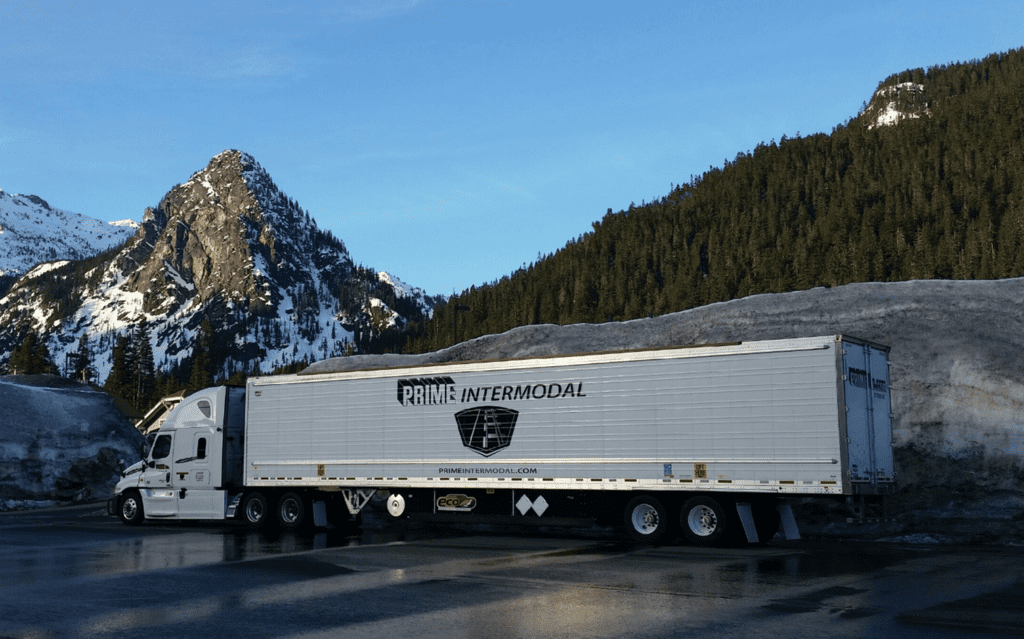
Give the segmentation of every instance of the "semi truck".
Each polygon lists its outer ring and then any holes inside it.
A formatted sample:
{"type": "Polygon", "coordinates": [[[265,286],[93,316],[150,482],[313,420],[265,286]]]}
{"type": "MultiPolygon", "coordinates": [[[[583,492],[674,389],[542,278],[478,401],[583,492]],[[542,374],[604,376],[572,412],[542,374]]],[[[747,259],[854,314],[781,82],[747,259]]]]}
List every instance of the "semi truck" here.
{"type": "Polygon", "coordinates": [[[218,387],[200,391],[179,402],[161,426],[145,459],[125,470],[107,509],[130,525],[149,520],[240,520],[253,528],[269,524],[286,529],[343,524],[357,518],[376,493],[383,517],[434,517],[460,521],[593,520],[602,525],[621,525],[634,542],[653,544],[681,535],[690,544],[763,543],[779,533],[790,539],[799,537],[791,500],[811,496],[844,500],[883,497],[895,486],[888,347],[847,335],[502,360],[463,362],[249,378],[245,388],[218,387]]]}

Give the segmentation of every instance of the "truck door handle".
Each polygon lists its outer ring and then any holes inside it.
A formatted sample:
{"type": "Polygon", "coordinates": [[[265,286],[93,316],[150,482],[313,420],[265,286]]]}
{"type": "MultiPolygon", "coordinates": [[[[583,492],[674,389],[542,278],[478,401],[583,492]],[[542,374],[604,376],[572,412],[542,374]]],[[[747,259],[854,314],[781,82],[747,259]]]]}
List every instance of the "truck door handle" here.
{"type": "Polygon", "coordinates": [[[165,482],[168,484],[170,484],[171,478],[170,480],[171,475],[170,472],[167,472],[165,478],[165,482]]]}

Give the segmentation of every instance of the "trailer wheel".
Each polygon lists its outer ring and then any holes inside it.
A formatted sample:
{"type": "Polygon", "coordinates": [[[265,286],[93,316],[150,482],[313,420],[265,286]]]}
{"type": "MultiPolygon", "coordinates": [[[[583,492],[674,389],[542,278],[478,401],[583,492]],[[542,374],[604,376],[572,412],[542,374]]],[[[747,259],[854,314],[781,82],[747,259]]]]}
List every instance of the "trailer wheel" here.
{"type": "Polygon", "coordinates": [[[728,528],[726,511],[718,501],[710,497],[698,496],[691,499],[684,503],[680,513],[680,525],[684,537],[688,543],[698,546],[711,546],[721,543],[728,528]]]}
{"type": "Polygon", "coordinates": [[[644,544],[657,544],[664,540],[669,532],[670,524],[667,512],[660,500],[652,496],[638,496],[629,501],[624,512],[624,521],[627,534],[632,541],[644,544]]]}
{"type": "Polygon", "coordinates": [[[118,512],[119,516],[123,523],[130,525],[140,525],[144,519],[144,509],[140,494],[134,490],[129,490],[121,497],[118,512]]]}
{"type": "Polygon", "coordinates": [[[289,492],[282,495],[278,503],[278,507],[277,511],[279,525],[286,530],[294,530],[300,527],[304,522],[306,518],[306,508],[305,503],[301,496],[293,492],[289,492]]]}
{"type": "Polygon", "coordinates": [[[269,510],[267,499],[261,492],[254,492],[247,495],[242,502],[242,507],[240,513],[240,517],[249,528],[258,528],[266,523],[269,510]]]}

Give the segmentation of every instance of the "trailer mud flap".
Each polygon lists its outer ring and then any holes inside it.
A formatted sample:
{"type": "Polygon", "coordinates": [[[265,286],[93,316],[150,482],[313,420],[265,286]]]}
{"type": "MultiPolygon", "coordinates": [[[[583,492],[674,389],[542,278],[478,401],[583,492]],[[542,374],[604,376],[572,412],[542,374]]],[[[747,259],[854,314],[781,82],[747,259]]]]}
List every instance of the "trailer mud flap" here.
{"type": "Polygon", "coordinates": [[[781,519],[783,533],[786,540],[798,540],[801,538],[796,520],[793,514],[792,507],[787,503],[783,503],[776,506],[781,519]]]}
{"type": "Polygon", "coordinates": [[[759,542],[759,538],[754,521],[752,509],[750,504],[745,502],[736,502],[736,508],[745,534],[747,539],[748,543],[755,544],[759,542]]]}
{"type": "MultiPolygon", "coordinates": [[[[753,510],[750,503],[744,502],[736,502],[736,509],[748,543],[755,544],[760,542],[754,519],[753,510]]],[[[783,503],[776,506],[781,520],[783,536],[787,540],[800,540],[800,533],[790,505],[783,503]]]]}
{"type": "Polygon", "coordinates": [[[321,500],[313,500],[313,511],[314,525],[317,527],[327,527],[328,524],[326,508],[326,503],[321,500]]]}

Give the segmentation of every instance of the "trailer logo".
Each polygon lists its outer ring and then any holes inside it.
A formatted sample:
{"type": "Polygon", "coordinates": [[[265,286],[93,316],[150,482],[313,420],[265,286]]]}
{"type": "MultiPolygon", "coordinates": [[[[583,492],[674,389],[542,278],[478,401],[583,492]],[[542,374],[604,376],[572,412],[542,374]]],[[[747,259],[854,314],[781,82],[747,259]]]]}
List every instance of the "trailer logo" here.
{"type": "Polygon", "coordinates": [[[397,380],[397,401],[404,406],[429,406],[447,404],[484,402],[542,400],[559,400],[583,398],[587,397],[581,381],[565,380],[558,382],[545,381],[537,383],[530,382],[515,385],[475,386],[464,386],[459,390],[453,378],[448,376],[407,378],[397,380]]]}
{"type": "Polygon", "coordinates": [[[455,414],[456,419],[463,445],[468,448],[486,457],[490,456],[509,446],[511,441],[518,415],[518,411],[501,407],[487,406],[463,410],[455,414]]]}
{"type": "Polygon", "coordinates": [[[456,403],[456,389],[454,380],[450,377],[440,377],[399,379],[397,383],[397,399],[403,406],[418,405],[432,405],[452,403],[456,403]]]}

